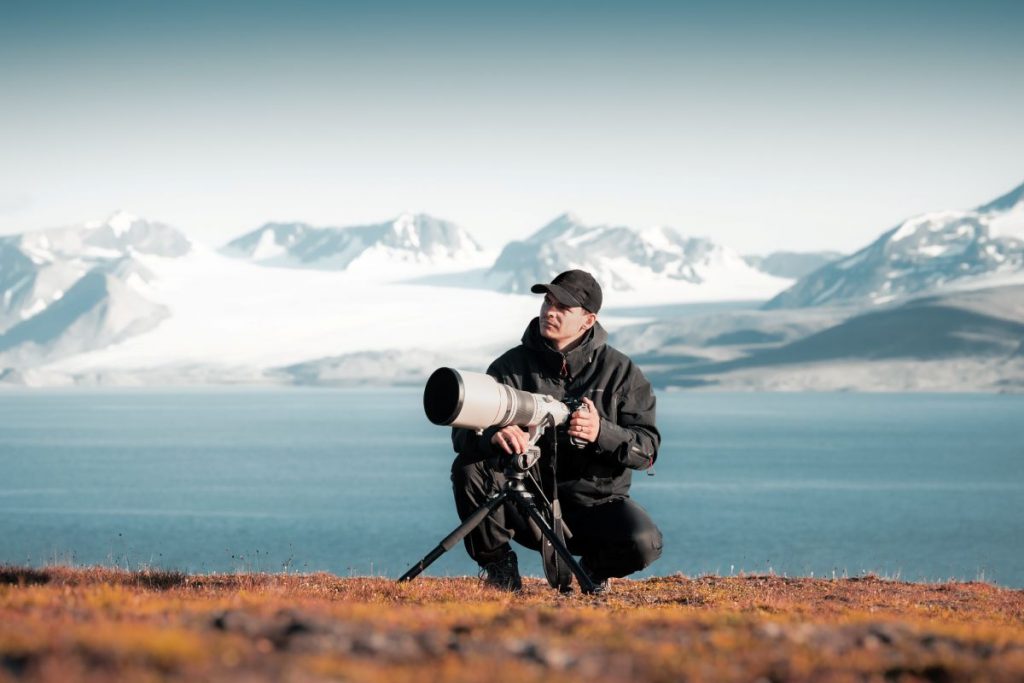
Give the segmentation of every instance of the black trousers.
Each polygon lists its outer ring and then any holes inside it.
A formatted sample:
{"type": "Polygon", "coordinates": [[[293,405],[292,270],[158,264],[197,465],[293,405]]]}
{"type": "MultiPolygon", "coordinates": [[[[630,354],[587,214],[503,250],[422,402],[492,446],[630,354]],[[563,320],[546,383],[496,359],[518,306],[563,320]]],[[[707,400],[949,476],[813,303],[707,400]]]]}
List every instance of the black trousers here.
{"type": "MultiPolygon", "coordinates": [[[[647,567],[662,554],[662,534],[644,508],[627,497],[618,497],[599,504],[586,506],[561,504],[563,517],[572,534],[567,543],[570,552],[582,558],[589,571],[598,578],[623,577],[647,567]]],[[[541,539],[512,503],[506,503],[497,509],[466,537],[465,545],[469,556],[482,566],[501,558],[508,550],[510,539],[530,549],[540,551],[541,539]]],[[[505,481],[505,476],[486,460],[471,460],[460,455],[455,460],[452,467],[453,490],[458,514],[464,520],[484,503],[489,496],[499,490],[505,481]]]]}

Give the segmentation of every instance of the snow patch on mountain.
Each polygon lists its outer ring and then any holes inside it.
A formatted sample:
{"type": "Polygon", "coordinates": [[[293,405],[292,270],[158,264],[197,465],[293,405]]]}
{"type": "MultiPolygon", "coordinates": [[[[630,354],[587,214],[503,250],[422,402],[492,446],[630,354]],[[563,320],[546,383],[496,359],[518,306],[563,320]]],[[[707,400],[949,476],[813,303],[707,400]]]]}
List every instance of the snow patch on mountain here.
{"type": "Polygon", "coordinates": [[[221,250],[224,254],[269,266],[347,271],[375,280],[395,280],[437,273],[483,267],[491,262],[493,255],[486,253],[468,232],[454,224],[423,214],[404,213],[392,221],[378,224],[340,228],[311,226],[301,223],[271,223],[230,242],[221,250]]]}
{"type": "Polygon", "coordinates": [[[1012,238],[1024,241],[1024,201],[1018,203],[1008,210],[1000,214],[995,214],[989,219],[988,224],[989,235],[994,238],[1012,238]]]}
{"type": "Polygon", "coordinates": [[[66,294],[37,314],[7,330],[0,338],[0,366],[26,366],[109,346],[129,337],[150,330],[168,315],[167,310],[145,298],[122,283],[116,277],[95,269],[82,277],[66,294]]]}
{"type": "Polygon", "coordinates": [[[192,242],[179,231],[168,225],[143,219],[120,210],[103,221],[93,221],[77,227],[63,228],[24,234],[26,247],[36,246],[58,257],[79,257],[103,259],[136,253],[170,257],[184,256],[192,247],[192,242]]]}
{"type": "Polygon", "coordinates": [[[638,230],[624,226],[588,226],[571,214],[563,214],[527,239],[508,243],[487,275],[487,282],[496,289],[512,292],[527,292],[533,283],[549,281],[561,271],[576,268],[590,271],[602,284],[606,302],[615,305],[639,302],[649,303],[768,298],[792,283],[753,269],[738,253],[704,238],[685,237],[669,226],[656,226],[638,230]]]}
{"type": "Polygon", "coordinates": [[[148,331],[167,315],[164,309],[147,298],[154,275],[136,261],[141,257],[179,258],[191,253],[193,245],[182,233],[164,224],[148,221],[124,212],[117,212],[105,220],[0,238],[0,364],[23,365],[44,362],[116,343],[132,335],[148,331]]]}
{"type": "Polygon", "coordinates": [[[0,334],[38,313],[57,300],[88,270],[88,265],[80,262],[67,262],[61,261],[34,263],[18,248],[0,240],[0,334]]]}
{"type": "Polygon", "coordinates": [[[748,264],[761,271],[777,277],[796,280],[805,276],[832,262],[842,258],[843,254],[831,251],[821,252],[774,252],[766,256],[750,255],[744,257],[748,264]]]}

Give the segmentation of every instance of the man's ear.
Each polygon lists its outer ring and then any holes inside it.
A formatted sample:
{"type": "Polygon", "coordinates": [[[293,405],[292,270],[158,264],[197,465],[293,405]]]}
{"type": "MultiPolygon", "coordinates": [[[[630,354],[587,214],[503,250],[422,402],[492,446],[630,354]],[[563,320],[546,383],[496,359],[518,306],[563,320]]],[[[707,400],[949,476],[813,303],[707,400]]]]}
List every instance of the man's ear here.
{"type": "Polygon", "coordinates": [[[597,320],[597,315],[593,313],[588,313],[586,320],[586,325],[585,329],[588,330],[596,324],[597,320]]]}

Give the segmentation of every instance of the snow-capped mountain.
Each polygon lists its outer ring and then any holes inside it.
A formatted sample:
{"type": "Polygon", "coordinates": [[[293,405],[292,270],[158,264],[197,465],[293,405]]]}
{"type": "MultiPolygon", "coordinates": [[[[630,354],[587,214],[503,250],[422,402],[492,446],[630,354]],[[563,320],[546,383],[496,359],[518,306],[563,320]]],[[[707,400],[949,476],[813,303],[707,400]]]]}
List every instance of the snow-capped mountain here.
{"type": "Polygon", "coordinates": [[[97,268],[84,275],[58,300],[36,315],[12,327],[0,336],[0,367],[31,365],[109,346],[152,329],[169,315],[166,308],[149,300],[135,289],[114,275],[97,268]]]}
{"type": "MultiPolygon", "coordinates": [[[[790,283],[754,269],[738,254],[707,239],[687,237],[666,227],[589,226],[570,215],[561,216],[524,241],[510,243],[490,269],[478,266],[487,256],[470,237],[450,223],[411,214],[385,224],[341,229],[272,223],[231,243],[232,257],[191,242],[175,229],[119,213],[106,221],[0,238],[0,384],[116,384],[263,383],[336,384],[419,381],[438,362],[478,369],[517,340],[539,303],[527,288],[569,268],[587,268],[606,286],[602,321],[615,333],[630,321],[657,319],[662,304],[733,300],[729,306],[769,297],[790,283]]],[[[882,255],[871,271],[872,248],[820,268],[803,282],[833,271],[844,277],[882,273],[888,283],[931,287],[938,272],[944,287],[965,287],[1023,275],[1024,187],[970,212],[931,214],[903,223],[873,245],[882,255]]],[[[670,385],[685,363],[730,361],[808,337],[831,325],[855,348],[859,329],[835,324],[860,312],[854,308],[829,307],[787,311],[715,312],[716,320],[692,319],[685,330],[673,312],[666,327],[646,328],[638,358],[670,385]]],[[[989,347],[1003,352],[1016,327],[973,326],[972,318],[945,336],[996,339],[989,347]]],[[[938,360],[962,365],[989,348],[973,344],[960,356],[938,360]]],[[[903,339],[896,317],[877,317],[903,339]]],[[[957,369],[948,386],[972,386],[957,369]]],[[[998,301],[1014,301],[1020,293],[1008,290],[998,301]]],[[[873,325],[868,332],[885,336],[886,326],[873,325]]]]}
{"type": "MultiPolygon", "coordinates": [[[[113,276],[129,278],[132,274],[131,260],[136,256],[143,255],[174,258],[187,255],[194,246],[181,232],[167,225],[142,219],[124,212],[117,212],[105,221],[93,221],[82,225],[31,232],[0,238],[0,334],[40,313],[59,300],[83,277],[96,267],[113,276]]],[[[134,277],[144,279],[143,274],[136,271],[134,277]]]]}
{"type": "MultiPolygon", "coordinates": [[[[35,299],[28,315],[18,317],[0,338],[0,381],[63,383],[313,382],[344,383],[357,378],[397,381],[429,371],[425,364],[458,358],[480,367],[515,341],[539,305],[536,295],[475,287],[479,260],[487,256],[470,236],[452,224],[423,216],[406,215],[388,223],[344,229],[314,228],[304,225],[269,225],[230,243],[231,257],[197,245],[184,249],[148,249],[152,240],[136,246],[121,232],[46,231],[9,238],[0,275],[13,281],[46,279],[54,295],[35,299]],[[458,287],[442,284],[443,277],[395,277],[396,275],[441,272],[447,267],[458,287]],[[466,311],[499,311],[466,324],[466,311]],[[366,296],[365,282],[376,282],[372,296],[366,296]],[[265,268],[269,263],[293,267],[265,268]]],[[[534,238],[557,250],[573,239],[588,260],[566,264],[588,267],[638,296],[629,302],[636,305],[663,297],[673,281],[691,288],[710,281],[718,287],[704,298],[721,294],[729,274],[750,277],[760,285],[768,278],[744,265],[740,257],[705,240],[685,240],[670,229],[638,230],[576,227],[565,231],[557,221],[534,238]],[[620,263],[623,251],[634,258],[620,263]]],[[[547,280],[563,267],[555,260],[551,271],[521,276],[526,283],[547,280]]],[[[139,222],[116,219],[101,225],[129,228],[139,222]]]]}
{"type": "Polygon", "coordinates": [[[167,257],[177,257],[188,253],[192,246],[190,240],[176,229],[164,224],[146,220],[119,210],[106,220],[88,222],[83,225],[24,233],[15,237],[23,251],[31,256],[35,262],[78,258],[82,259],[105,260],[122,256],[132,252],[167,257]]]}
{"type": "Polygon", "coordinates": [[[826,305],[854,305],[884,303],[903,297],[967,288],[978,288],[1024,281],[1024,184],[989,203],[972,210],[952,210],[932,212],[911,218],[886,232],[871,244],[847,257],[826,265],[802,279],[766,304],[766,308],[784,308],[826,305]]]}
{"type": "Polygon", "coordinates": [[[527,292],[533,283],[548,281],[559,272],[573,268],[585,269],[595,275],[612,301],[650,302],[725,299],[761,299],[770,297],[792,282],[760,272],[753,268],[736,252],[704,238],[682,236],[670,226],[639,229],[622,226],[588,226],[570,213],[559,217],[524,241],[510,242],[502,251],[487,277],[488,283],[502,291],[527,292]]]}
{"type": "Polygon", "coordinates": [[[772,253],[766,256],[754,255],[748,255],[744,256],[745,261],[754,268],[774,276],[796,280],[809,274],[829,263],[843,257],[842,253],[833,251],[813,252],[794,252],[783,251],[772,253]]]}
{"type": "Polygon", "coordinates": [[[36,261],[20,247],[16,238],[0,238],[0,333],[40,312],[62,296],[88,269],[80,262],[50,261],[36,261]]]}
{"type": "Polygon", "coordinates": [[[423,214],[406,213],[391,221],[372,225],[345,227],[315,227],[302,223],[269,223],[228,243],[223,250],[226,255],[247,259],[264,265],[309,268],[325,270],[343,270],[365,276],[405,275],[410,271],[448,270],[462,268],[480,267],[486,257],[482,248],[467,231],[452,223],[423,214]]]}

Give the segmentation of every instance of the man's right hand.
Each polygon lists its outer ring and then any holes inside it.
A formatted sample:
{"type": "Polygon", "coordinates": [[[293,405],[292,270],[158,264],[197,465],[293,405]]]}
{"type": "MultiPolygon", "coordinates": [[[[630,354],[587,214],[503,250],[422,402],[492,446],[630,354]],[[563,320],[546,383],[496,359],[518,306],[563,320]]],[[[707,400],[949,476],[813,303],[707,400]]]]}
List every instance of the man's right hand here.
{"type": "Polygon", "coordinates": [[[529,444],[529,437],[527,432],[517,425],[509,425],[494,434],[491,439],[491,444],[502,449],[507,454],[512,455],[525,453],[529,444]]]}

